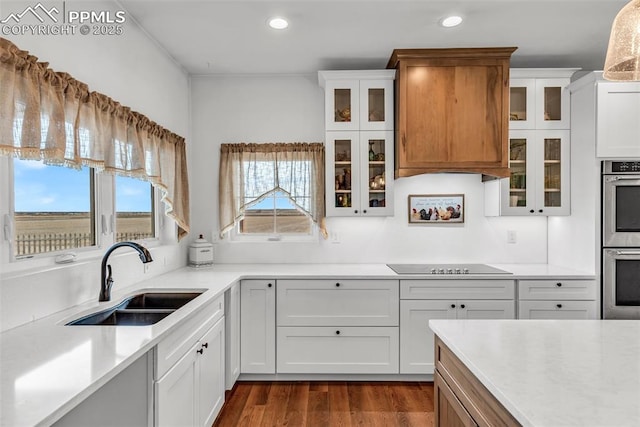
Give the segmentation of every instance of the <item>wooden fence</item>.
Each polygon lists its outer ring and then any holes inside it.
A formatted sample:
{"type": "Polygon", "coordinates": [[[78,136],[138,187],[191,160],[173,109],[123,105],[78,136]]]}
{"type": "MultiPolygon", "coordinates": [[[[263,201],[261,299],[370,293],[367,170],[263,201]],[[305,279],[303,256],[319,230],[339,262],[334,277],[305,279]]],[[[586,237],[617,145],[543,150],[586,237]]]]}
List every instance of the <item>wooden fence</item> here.
{"type": "MultiPolygon", "coordinates": [[[[55,234],[25,234],[16,236],[15,241],[15,256],[23,256],[85,247],[94,245],[94,237],[89,233],[61,233],[55,234]]],[[[138,240],[146,238],[153,237],[151,233],[131,232],[125,233],[116,233],[116,242],[134,240],[138,240]]]]}

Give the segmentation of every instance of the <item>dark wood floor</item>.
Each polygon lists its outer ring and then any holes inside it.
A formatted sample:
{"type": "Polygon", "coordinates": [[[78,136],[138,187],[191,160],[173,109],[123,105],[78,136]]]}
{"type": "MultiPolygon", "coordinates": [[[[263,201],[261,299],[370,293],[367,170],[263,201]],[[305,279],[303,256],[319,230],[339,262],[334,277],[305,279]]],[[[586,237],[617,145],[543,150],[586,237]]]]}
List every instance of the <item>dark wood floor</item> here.
{"type": "Polygon", "coordinates": [[[232,426],[289,426],[293,427],[312,426],[365,426],[369,427],[416,426],[424,427],[433,425],[433,383],[418,382],[238,382],[230,395],[214,425],[215,427],[232,426]]]}

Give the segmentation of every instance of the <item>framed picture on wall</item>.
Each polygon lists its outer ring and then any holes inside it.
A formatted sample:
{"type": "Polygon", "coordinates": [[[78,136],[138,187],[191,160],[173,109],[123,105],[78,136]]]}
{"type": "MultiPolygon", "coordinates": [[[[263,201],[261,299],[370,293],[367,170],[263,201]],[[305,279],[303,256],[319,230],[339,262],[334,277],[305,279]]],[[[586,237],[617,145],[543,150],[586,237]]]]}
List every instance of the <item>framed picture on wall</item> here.
{"type": "Polygon", "coordinates": [[[413,223],[426,224],[445,224],[464,223],[464,194],[432,194],[428,195],[408,195],[408,221],[411,225],[413,223]]]}

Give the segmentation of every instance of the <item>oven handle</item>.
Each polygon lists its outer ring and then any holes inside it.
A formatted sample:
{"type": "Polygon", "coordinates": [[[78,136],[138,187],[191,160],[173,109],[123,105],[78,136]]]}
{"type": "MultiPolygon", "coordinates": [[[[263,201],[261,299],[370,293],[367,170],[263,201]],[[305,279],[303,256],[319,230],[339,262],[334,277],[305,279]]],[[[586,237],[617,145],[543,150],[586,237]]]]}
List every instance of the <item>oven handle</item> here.
{"type": "Polygon", "coordinates": [[[636,181],[640,180],[640,177],[636,176],[612,176],[614,177],[610,177],[609,182],[616,181],[636,181]]]}
{"type": "Polygon", "coordinates": [[[627,250],[629,251],[621,250],[617,250],[616,253],[616,255],[622,255],[620,256],[629,255],[635,256],[640,255],[640,250],[627,250]]]}

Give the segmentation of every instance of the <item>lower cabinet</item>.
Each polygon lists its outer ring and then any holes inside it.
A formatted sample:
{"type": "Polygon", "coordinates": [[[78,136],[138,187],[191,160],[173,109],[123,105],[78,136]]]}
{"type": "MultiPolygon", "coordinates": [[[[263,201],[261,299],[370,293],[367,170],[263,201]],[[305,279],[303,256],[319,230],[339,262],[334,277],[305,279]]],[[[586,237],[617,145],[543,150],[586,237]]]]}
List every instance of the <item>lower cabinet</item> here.
{"type": "Polygon", "coordinates": [[[240,283],[235,283],[225,293],[225,377],[226,375],[225,386],[226,390],[231,390],[240,374],[240,283]]]}
{"type": "Polygon", "coordinates": [[[520,319],[595,319],[599,318],[597,298],[598,291],[596,282],[592,280],[520,280],[518,284],[519,288],[519,296],[518,311],[520,319]]]}
{"type": "Polygon", "coordinates": [[[240,324],[240,372],[248,374],[275,374],[275,363],[276,357],[275,319],[276,315],[275,296],[276,280],[271,280],[242,280],[240,284],[241,301],[240,306],[241,315],[240,324]]]}
{"type": "Polygon", "coordinates": [[[399,280],[341,280],[311,280],[277,280],[277,372],[291,374],[399,374],[399,280]]]}
{"type": "Polygon", "coordinates": [[[184,356],[161,378],[155,383],[156,403],[156,426],[204,426],[208,427],[212,425],[224,402],[225,379],[224,374],[224,318],[222,318],[202,336],[200,340],[190,348],[184,356]]]}
{"type": "Polygon", "coordinates": [[[464,364],[436,336],[435,341],[436,369],[434,375],[434,427],[443,427],[462,426],[466,427],[485,426],[517,426],[521,425],[484,386],[464,364]]]}
{"type": "Polygon", "coordinates": [[[198,314],[178,327],[156,346],[156,354],[154,389],[155,401],[154,410],[155,426],[211,426],[224,403],[225,381],[225,335],[224,296],[220,297],[203,307],[198,314]]]}
{"type": "Polygon", "coordinates": [[[434,335],[428,325],[430,319],[515,319],[515,282],[511,280],[401,280],[400,320],[400,374],[433,374],[435,365],[434,360],[434,335]]]}
{"type": "Polygon", "coordinates": [[[338,374],[398,374],[398,352],[399,344],[398,327],[278,327],[278,337],[277,342],[278,354],[277,373],[338,374]]]}

